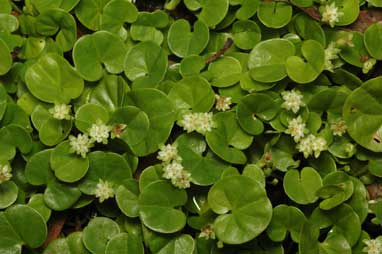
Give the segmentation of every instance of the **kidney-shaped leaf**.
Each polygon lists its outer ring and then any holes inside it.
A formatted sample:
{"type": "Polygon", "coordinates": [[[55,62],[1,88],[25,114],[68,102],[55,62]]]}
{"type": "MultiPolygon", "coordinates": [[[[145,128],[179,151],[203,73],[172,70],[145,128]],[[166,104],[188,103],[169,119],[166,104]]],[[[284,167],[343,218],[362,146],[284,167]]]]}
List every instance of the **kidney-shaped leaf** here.
{"type": "Polygon", "coordinates": [[[25,80],[28,88],[35,97],[45,102],[54,103],[63,103],[67,104],[70,100],[80,96],[84,87],[84,81],[63,57],[54,53],[49,53],[44,55],[35,63],[28,68],[25,75],[25,80]]]}
{"type": "Polygon", "coordinates": [[[73,59],[76,68],[83,78],[89,81],[98,81],[103,75],[103,65],[109,73],[117,74],[123,71],[126,49],[125,45],[122,40],[116,35],[106,31],[100,31],[95,33],[81,37],[76,43],[73,50],[73,59]]]}
{"type": "Polygon", "coordinates": [[[199,20],[195,22],[193,28],[193,32],[190,31],[190,25],[188,21],[184,19],[179,19],[172,24],[168,32],[168,37],[167,41],[170,49],[173,53],[179,57],[185,57],[191,55],[196,55],[200,54],[207,45],[209,38],[209,30],[207,26],[204,22],[199,20]]]}
{"type": "Polygon", "coordinates": [[[299,204],[307,204],[314,203],[318,198],[316,195],[317,190],[322,187],[322,181],[320,176],[318,172],[314,169],[309,167],[304,167],[300,173],[298,170],[292,169],[288,170],[284,177],[283,186],[284,184],[284,189],[289,198],[299,204]]]}
{"type": "Polygon", "coordinates": [[[252,240],[265,230],[271,220],[272,214],[272,205],[266,194],[265,190],[260,183],[253,179],[245,176],[231,176],[224,178],[216,183],[210,190],[208,194],[208,202],[212,210],[219,215],[214,222],[214,227],[217,238],[225,243],[232,244],[240,244],[252,240]]]}
{"type": "Polygon", "coordinates": [[[12,59],[10,50],[5,42],[1,39],[0,40],[0,75],[3,75],[7,73],[11,68],[13,60],[12,59]]]}
{"type": "Polygon", "coordinates": [[[187,194],[185,190],[175,188],[171,183],[162,180],[158,180],[145,187],[139,197],[139,206],[140,208],[139,215],[145,226],[157,232],[164,233],[173,233],[182,229],[186,223],[186,217],[184,213],[175,207],[184,205],[187,200],[187,194]]]}
{"type": "Polygon", "coordinates": [[[275,82],[281,80],[287,76],[285,65],[287,58],[295,54],[295,47],[293,43],[288,40],[284,39],[270,39],[258,43],[250,53],[248,61],[248,68],[249,68],[251,77],[255,80],[261,82],[275,82]]]}
{"type": "Polygon", "coordinates": [[[360,87],[356,89],[348,96],[343,109],[343,114],[348,130],[349,135],[360,145],[374,152],[381,152],[382,150],[382,78],[375,78],[367,81],[360,87]]]}
{"type": "Polygon", "coordinates": [[[286,67],[288,75],[292,80],[298,83],[308,83],[314,81],[319,75],[323,71],[325,60],[325,53],[323,47],[319,42],[312,40],[304,41],[301,47],[301,52],[304,59],[298,56],[292,56],[287,59],[286,63],[286,67]]]}

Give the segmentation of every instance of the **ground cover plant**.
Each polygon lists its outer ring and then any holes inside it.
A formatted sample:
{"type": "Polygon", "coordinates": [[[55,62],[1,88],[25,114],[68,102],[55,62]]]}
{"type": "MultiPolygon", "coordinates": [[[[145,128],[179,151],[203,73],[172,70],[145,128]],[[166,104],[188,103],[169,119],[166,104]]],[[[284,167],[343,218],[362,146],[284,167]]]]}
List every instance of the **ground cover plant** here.
{"type": "Polygon", "coordinates": [[[0,0],[0,254],[142,254],[146,253],[171,254],[382,254],[382,48],[382,2],[378,0],[171,0],[165,1],[155,0],[0,0]]]}

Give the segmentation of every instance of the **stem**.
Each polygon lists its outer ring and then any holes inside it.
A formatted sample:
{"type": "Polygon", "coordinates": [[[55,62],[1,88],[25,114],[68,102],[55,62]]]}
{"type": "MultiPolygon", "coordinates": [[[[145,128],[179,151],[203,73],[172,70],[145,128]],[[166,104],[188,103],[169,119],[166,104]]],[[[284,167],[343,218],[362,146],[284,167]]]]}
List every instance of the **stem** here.
{"type": "Polygon", "coordinates": [[[11,5],[14,10],[15,11],[21,14],[22,12],[22,10],[12,1],[10,1],[11,5]]]}
{"type": "Polygon", "coordinates": [[[233,40],[230,38],[228,38],[224,45],[222,49],[221,49],[216,53],[212,56],[207,59],[206,62],[207,65],[214,61],[224,54],[232,45],[233,44],[233,40]]]}

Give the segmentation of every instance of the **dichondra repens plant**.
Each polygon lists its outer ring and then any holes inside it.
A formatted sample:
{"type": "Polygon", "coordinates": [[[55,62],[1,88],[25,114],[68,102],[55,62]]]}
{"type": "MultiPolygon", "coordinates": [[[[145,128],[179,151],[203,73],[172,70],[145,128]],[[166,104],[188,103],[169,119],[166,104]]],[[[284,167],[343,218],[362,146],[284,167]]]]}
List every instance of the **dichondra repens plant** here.
{"type": "Polygon", "coordinates": [[[0,254],[336,254],[382,254],[382,2],[377,0],[65,0],[0,0],[0,254]]]}

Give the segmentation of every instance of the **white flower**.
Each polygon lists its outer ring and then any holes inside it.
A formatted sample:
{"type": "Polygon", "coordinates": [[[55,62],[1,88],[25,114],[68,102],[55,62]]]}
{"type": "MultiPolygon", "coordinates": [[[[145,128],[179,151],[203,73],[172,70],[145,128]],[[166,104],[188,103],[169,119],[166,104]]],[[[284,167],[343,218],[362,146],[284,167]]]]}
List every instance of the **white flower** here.
{"type": "Polygon", "coordinates": [[[76,137],[71,135],[69,138],[71,148],[71,152],[73,152],[77,154],[83,156],[81,157],[85,158],[87,153],[89,152],[89,148],[92,147],[93,143],[91,139],[89,138],[87,134],[78,134],[78,136],[76,137]]]}
{"type": "Polygon", "coordinates": [[[340,119],[335,122],[333,122],[330,126],[331,132],[332,130],[333,135],[338,136],[342,136],[346,131],[347,127],[345,121],[341,119],[340,119]]]}
{"type": "Polygon", "coordinates": [[[335,42],[331,42],[325,50],[325,60],[324,69],[332,72],[335,70],[333,69],[340,67],[343,63],[339,58],[338,54],[340,53],[341,49],[337,48],[335,42]]]}
{"type": "Polygon", "coordinates": [[[283,91],[281,94],[284,101],[281,106],[287,110],[290,110],[295,113],[296,113],[299,111],[300,107],[305,105],[303,101],[302,102],[303,96],[300,91],[294,89],[290,91],[283,91]]]}
{"type": "Polygon", "coordinates": [[[227,97],[221,96],[216,94],[215,96],[216,102],[215,108],[219,111],[225,111],[230,109],[230,105],[233,103],[231,102],[232,98],[231,97],[227,97]]]}
{"type": "Polygon", "coordinates": [[[286,133],[291,135],[294,139],[295,142],[297,142],[303,138],[305,134],[304,135],[305,126],[306,126],[301,117],[299,115],[298,117],[293,119],[289,121],[288,126],[288,130],[287,128],[286,133]]]}
{"type": "Polygon", "coordinates": [[[317,137],[312,134],[311,134],[304,138],[303,138],[297,146],[297,149],[304,154],[305,159],[306,158],[313,154],[317,158],[318,158],[321,152],[327,149],[327,145],[326,140],[321,137],[317,137]]]}
{"type": "Polygon", "coordinates": [[[12,176],[11,170],[12,170],[10,166],[8,165],[10,164],[6,164],[4,165],[0,164],[0,184],[10,180],[12,176]]]}
{"type": "Polygon", "coordinates": [[[334,27],[337,22],[339,22],[339,18],[344,15],[344,13],[338,10],[338,6],[337,8],[334,1],[330,5],[326,5],[322,14],[322,22],[326,22],[327,23],[332,27],[334,27]]]}
{"type": "Polygon", "coordinates": [[[379,237],[375,239],[367,240],[365,239],[363,242],[365,243],[366,247],[363,248],[363,252],[365,252],[368,254],[382,254],[382,238],[380,237],[379,237]]]}
{"type": "Polygon", "coordinates": [[[210,113],[193,113],[185,114],[182,119],[179,123],[183,128],[185,130],[189,133],[195,131],[199,132],[197,133],[205,134],[206,132],[210,132],[215,126],[215,124],[213,120],[213,113],[209,112],[210,113]]]}
{"type": "Polygon", "coordinates": [[[201,229],[201,233],[199,234],[199,238],[211,239],[215,239],[215,234],[214,229],[212,224],[208,224],[201,229]]]}
{"type": "Polygon", "coordinates": [[[325,139],[321,137],[315,137],[314,141],[313,139],[312,147],[314,154],[315,158],[318,158],[321,152],[327,149],[327,143],[325,139]]]}
{"type": "Polygon", "coordinates": [[[160,147],[160,151],[158,153],[157,159],[161,160],[162,162],[167,163],[171,162],[173,160],[177,161],[181,161],[181,157],[178,154],[177,145],[175,144],[166,144],[168,145],[163,145],[160,147]]]}
{"type": "Polygon", "coordinates": [[[89,130],[89,135],[93,141],[100,143],[107,144],[109,136],[110,130],[111,132],[111,127],[101,122],[103,121],[97,120],[97,121],[94,125],[93,123],[91,127],[89,130]]]}
{"type": "Polygon", "coordinates": [[[179,162],[174,161],[164,166],[163,169],[164,172],[162,176],[167,179],[171,179],[179,177],[184,168],[183,167],[179,162]]]}
{"type": "Polygon", "coordinates": [[[110,198],[114,197],[114,191],[110,183],[101,179],[99,179],[99,181],[96,186],[95,196],[98,198],[99,198],[99,202],[101,203],[106,200],[110,198]]]}
{"type": "Polygon", "coordinates": [[[178,174],[175,178],[171,178],[171,181],[174,186],[182,189],[189,188],[190,186],[191,174],[185,170],[182,170],[179,175],[178,174]]]}
{"type": "Polygon", "coordinates": [[[62,120],[69,120],[72,118],[71,115],[71,105],[59,104],[55,104],[53,108],[49,109],[49,111],[53,116],[55,119],[62,120]]]}
{"type": "Polygon", "coordinates": [[[377,59],[371,58],[369,59],[363,63],[362,73],[363,72],[365,74],[366,74],[373,68],[377,61],[375,60],[377,59]]]}

